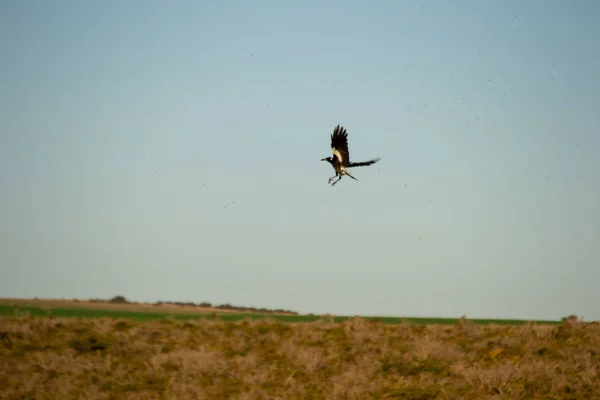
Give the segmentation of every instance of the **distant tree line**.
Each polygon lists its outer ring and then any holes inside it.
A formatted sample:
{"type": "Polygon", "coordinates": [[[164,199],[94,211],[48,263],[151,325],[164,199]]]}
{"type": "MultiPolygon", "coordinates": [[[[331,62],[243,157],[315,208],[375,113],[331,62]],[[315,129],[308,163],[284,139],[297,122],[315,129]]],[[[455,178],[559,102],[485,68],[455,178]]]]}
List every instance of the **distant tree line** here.
{"type": "MultiPolygon", "coordinates": [[[[182,307],[187,307],[208,308],[225,310],[246,312],[267,313],[276,313],[294,315],[298,315],[298,312],[281,309],[270,309],[262,307],[260,308],[254,307],[236,306],[228,304],[217,305],[207,302],[196,303],[192,302],[157,301],[153,305],[158,306],[165,304],[174,305],[182,307]]],[[[124,296],[119,295],[109,299],[90,299],[90,302],[101,303],[124,304],[139,304],[139,302],[131,301],[127,300],[124,296]]]]}

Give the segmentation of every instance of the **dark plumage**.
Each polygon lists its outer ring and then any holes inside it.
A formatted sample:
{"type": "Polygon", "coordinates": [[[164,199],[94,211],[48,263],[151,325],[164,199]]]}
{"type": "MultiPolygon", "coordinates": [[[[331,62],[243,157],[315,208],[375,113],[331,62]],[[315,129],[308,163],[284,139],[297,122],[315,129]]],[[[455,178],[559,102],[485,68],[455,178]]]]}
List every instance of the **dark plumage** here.
{"type": "Polygon", "coordinates": [[[333,154],[333,157],[327,157],[320,160],[330,162],[336,173],[335,177],[330,177],[329,182],[334,186],[345,174],[355,180],[358,180],[348,173],[347,168],[372,165],[381,159],[377,158],[362,162],[350,162],[347,135],[347,130],[338,124],[334,129],[334,130],[331,136],[331,146],[333,154]],[[337,177],[340,177],[332,183],[330,182],[337,177]]]}

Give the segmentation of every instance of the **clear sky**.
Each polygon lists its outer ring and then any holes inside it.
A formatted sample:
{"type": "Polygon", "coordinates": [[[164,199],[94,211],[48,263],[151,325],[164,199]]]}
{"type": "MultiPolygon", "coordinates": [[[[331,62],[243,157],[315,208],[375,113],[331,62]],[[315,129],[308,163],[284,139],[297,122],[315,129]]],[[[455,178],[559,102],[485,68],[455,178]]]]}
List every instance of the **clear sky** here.
{"type": "Polygon", "coordinates": [[[200,301],[333,314],[557,319],[575,313],[589,321],[600,318],[600,3],[596,1],[324,1],[7,1],[0,2],[0,297],[108,298],[119,294],[136,301],[200,301]],[[345,177],[333,188],[326,183],[335,171],[320,159],[330,155],[330,134],[337,123],[348,129],[351,160],[383,157],[377,165],[353,170],[358,182],[345,177]]]}

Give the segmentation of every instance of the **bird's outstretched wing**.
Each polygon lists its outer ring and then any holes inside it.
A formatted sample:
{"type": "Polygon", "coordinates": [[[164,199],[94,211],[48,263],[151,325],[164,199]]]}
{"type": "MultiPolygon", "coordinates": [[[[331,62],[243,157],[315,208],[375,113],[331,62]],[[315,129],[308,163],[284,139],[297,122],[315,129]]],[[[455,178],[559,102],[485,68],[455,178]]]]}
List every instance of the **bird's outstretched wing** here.
{"type": "Polygon", "coordinates": [[[349,163],[349,154],[347,138],[347,133],[346,129],[337,124],[331,136],[331,143],[332,151],[334,155],[339,161],[342,166],[348,167],[349,163]]]}
{"type": "Polygon", "coordinates": [[[378,157],[367,161],[361,162],[353,162],[349,163],[348,167],[353,167],[368,166],[373,164],[381,160],[382,159],[378,157]]]}

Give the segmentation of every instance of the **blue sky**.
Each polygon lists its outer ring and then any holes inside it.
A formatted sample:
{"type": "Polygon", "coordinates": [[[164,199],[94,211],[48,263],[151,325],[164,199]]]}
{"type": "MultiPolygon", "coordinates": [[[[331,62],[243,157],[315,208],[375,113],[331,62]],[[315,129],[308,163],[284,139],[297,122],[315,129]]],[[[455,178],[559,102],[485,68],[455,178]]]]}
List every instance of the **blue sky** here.
{"type": "Polygon", "coordinates": [[[449,316],[555,319],[574,313],[588,320],[600,319],[600,248],[600,133],[600,24],[600,4],[594,1],[381,1],[365,2],[195,1],[53,1],[8,1],[0,3],[0,243],[0,297],[107,298],[118,294],[137,301],[169,300],[219,303],[352,315],[449,316]],[[351,160],[383,157],[377,165],[353,171],[357,181],[345,178],[332,189],[326,182],[334,174],[331,166],[318,160],[330,155],[329,136],[337,123],[348,129],[351,160]]]}

